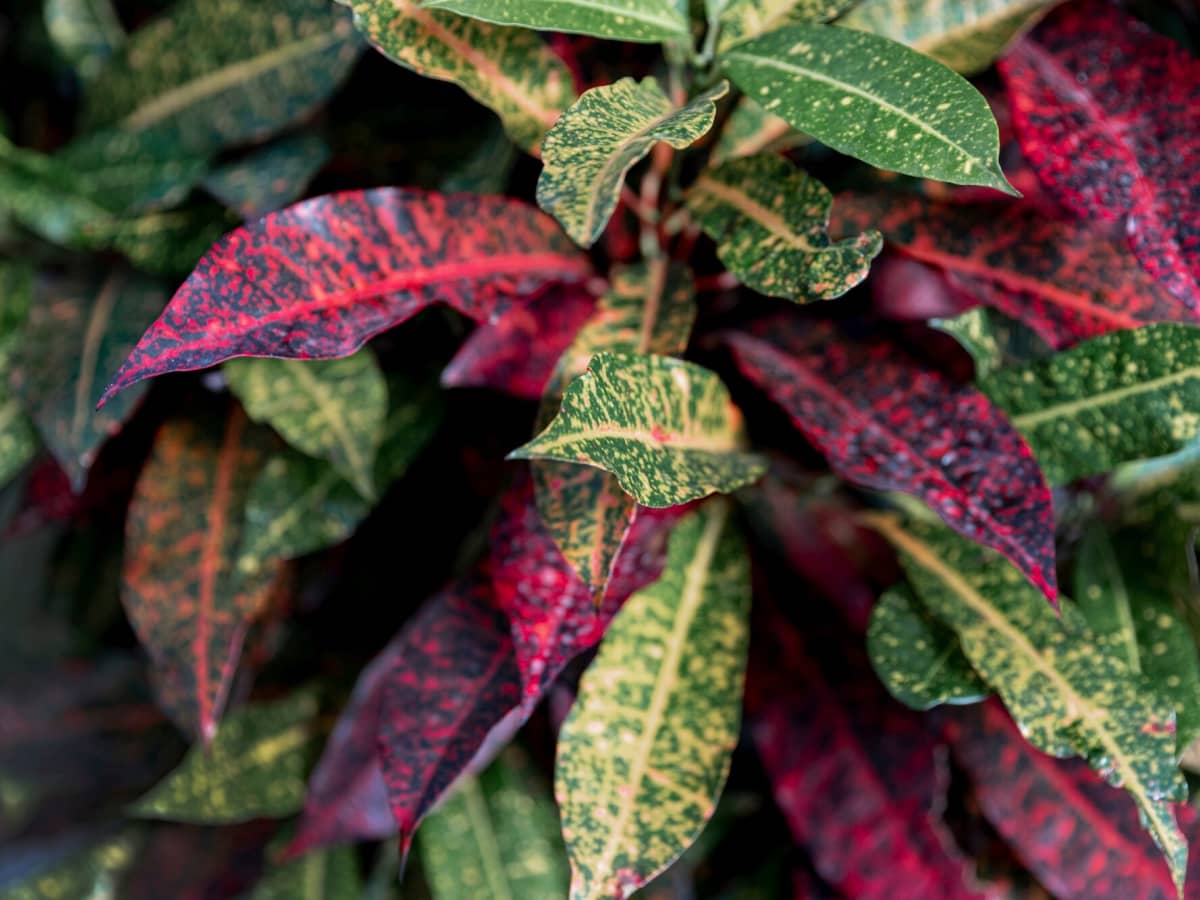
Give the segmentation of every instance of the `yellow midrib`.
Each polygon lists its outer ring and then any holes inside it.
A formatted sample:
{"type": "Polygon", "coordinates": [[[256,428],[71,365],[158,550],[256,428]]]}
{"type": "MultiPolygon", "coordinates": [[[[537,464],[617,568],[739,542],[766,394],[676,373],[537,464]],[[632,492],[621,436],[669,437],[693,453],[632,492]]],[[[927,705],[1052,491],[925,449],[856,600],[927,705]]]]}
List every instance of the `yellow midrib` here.
{"type": "Polygon", "coordinates": [[[704,174],[698,181],[697,188],[723,201],[773,234],[794,248],[811,254],[826,249],[814,245],[796,231],[778,214],[757,202],[746,193],[704,174]]]}
{"type": "Polygon", "coordinates": [[[1018,415],[1011,417],[1011,423],[1021,431],[1058,418],[1071,416],[1086,410],[1118,402],[1125,399],[1147,393],[1196,377],[1200,377],[1200,367],[1192,366],[1176,372],[1132,385],[1095,394],[1085,398],[1052,405],[1033,412],[1018,415]]]}
{"type": "Polygon", "coordinates": [[[366,480],[362,486],[369,486],[370,468],[360,451],[342,413],[347,410],[348,404],[341,403],[331,396],[327,385],[314,377],[304,361],[293,361],[291,371],[304,386],[313,400],[321,417],[334,433],[335,439],[345,455],[348,467],[354,474],[353,480],[357,486],[360,481],[366,480]]]}
{"type": "Polygon", "coordinates": [[[942,31],[930,31],[908,45],[915,49],[927,53],[943,45],[953,43],[969,35],[990,29],[1009,19],[1025,13],[1031,14],[1040,7],[1048,7],[1054,4],[1045,0],[1027,0],[1027,2],[1014,4],[1007,7],[997,6],[973,19],[959,23],[942,31]]]}
{"type": "Polygon", "coordinates": [[[575,430],[559,439],[548,439],[539,445],[536,441],[527,449],[534,455],[547,455],[556,452],[561,452],[575,442],[593,439],[623,439],[633,441],[654,449],[695,450],[722,453],[729,453],[739,450],[733,437],[712,438],[692,437],[675,437],[665,440],[658,439],[652,432],[641,429],[611,428],[589,428],[575,430]]]}

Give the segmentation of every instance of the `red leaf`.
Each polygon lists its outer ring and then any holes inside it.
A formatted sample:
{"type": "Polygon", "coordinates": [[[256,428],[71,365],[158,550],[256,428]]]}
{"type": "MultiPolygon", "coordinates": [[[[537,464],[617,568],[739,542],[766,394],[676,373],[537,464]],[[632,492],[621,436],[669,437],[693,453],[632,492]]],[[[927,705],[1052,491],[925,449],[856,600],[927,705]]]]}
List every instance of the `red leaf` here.
{"type": "Polygon", "coordinates": [[[173,297],[165,312],[147,331],[104,394],[101,403],[132,383],[164,373],[205,368],[237,355],[319,359],[347,356],[376,334],[398,324],[433,303],[444,303],[480,322],[501,314],[513,297],[532,294],[551,282],[580,280],[590,272],[587,260],[550,218],[531,206],[509,199],[465,194],[444,195],[412,189],[383,188],[332,194],[304,201],[233,231],[214,245],[173,297]]]}
{"type": "Polygon", "coordinates": [[[776,320],[770,332],[786,344],[787,352],[747,334],[731,334],[728,338],[741,372],[788,412],[794,424],[825,454],[833,471],[844,479],[873,489],[902,491],[924,500],[952,529],[1007,556],[1054,603],[1057,597],[1052,501],[1049,487],[1023,438],[979,391],[955,384],[906,355],[901,348],[880,336],[853,340],[823,322],[796,336],[795,320],[776,320]]]}
{"type": "Polygon", "coordinates": [[[1086,219],[1122,220],[1134,253],[1148,272],[1180,301],[1193,308],[1200,307],[1200,89],[1200,62],[1182,47],[1106,2],[1067,3],[1032,35],[1018,42],[998,66],[1008,86],[1014,122],[1025,156],[1048,189],[1069,209],[1086,219]]]}
{"type": "Polygon", "coordinates": [[[1048,218],[1035,207],[1015,202],[983,206],[930,202],[914,195],[845,193],[838,196],[834,206],[835,234],[874,227],[882,231],[890,245],[911,257],[945,270],[953,286],[979,301],[992,305],[1012,318],[1025,322],[1056,349],[1100,334],[1160,321],[1195,323],[1197,317],[1150,278],[1123,245],[1077,223],[1064,223],[1048,218]]]}
{"type": "Polygon", "coordinates": [[[446,387],[478,387],[496,389],[524,399],[536,400],[541,398],[545,386],[558,360],[592,312],[595,298],[580,288],[572,286],[548,292],[524,305],[513,307],[495,322],[483,324],[468,337],[441,375],[441,384],[446,387]]]}

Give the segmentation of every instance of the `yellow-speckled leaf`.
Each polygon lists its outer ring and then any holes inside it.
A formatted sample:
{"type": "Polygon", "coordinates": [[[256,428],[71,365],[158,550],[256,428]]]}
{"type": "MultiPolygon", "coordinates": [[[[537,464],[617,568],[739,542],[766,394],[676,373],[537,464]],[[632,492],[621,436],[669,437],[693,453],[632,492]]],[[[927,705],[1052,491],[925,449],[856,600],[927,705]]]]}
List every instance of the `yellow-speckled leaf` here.
{"type": "Polygon", "coordinates": [[[412,0],[351,0],[356,27],[390,59],[425,76],[455,83],[484,105],[496,112],[514,141],[527,149],[536,150],[545,133],[576,98],[571,73],[535,33],[523,29],[499,27],[430,8],[412,0]]]}
{"type": "Polygon", "coordinates": [[[963,74],[974,74],[988,67],[1014,38],[1032,26],[1057,0],[865,0],[837,23],[858,30],[875,33],[906,44],[963,74]]]}
{"type": "Polygon", "coordinates": [[[696,141],[712,127],[716,110],[715,102],[728,92],[728,82],[722,82],[676,109],[653,78],[624,78],[612,84],[590,89],[568,110],[546,136],[543,149],[544,167],[536,187],[539,205],[558,219],[570,236],[580,244],[588,247],[599,237],[617,205],[623,181],[630,168],[649,153],[656,142],[663,141],[680,150],[696,141]]]}
{"type": "Polygon", "coordinates": [[[1028,325],[1006,316],[995,308],[981,304],[952,317],[930,319],[929,325],[950,335],[966,350],[973,360],[976,377],[983,378],[1003,367],[1022,364],[1051,355],[1054,350],[1028,325]]]}
{"type": "MultiPolygon", "coordinates": [[[[612,272],[610,288],[560,360],[546,388],[538,419],[538,430],[547,426],[557,411],[567,384],[585,371],[593,355],[603,350],[678,355],[686,348],[696,313],[692,275],[687,269],[658,260],[649,264],[617,268],[612,272]]],[[[587,585],[600,592],[607,581],[613,563],[631,523],[635,505],[610,472],[563,462],[539,461],[532,466],[538,509],[544,524],[565,557],[587,585]]]]}
{"type": "MultiPolygon", "coordinates": [[[[717,6],[720,11],[716,17],[719,34],[717,45],[718,51],[722,52],[739,41],[751,38],[790,24],[825,22],[833,18],[853,4],[857,0],[709,0],[710,7],[717,6]]],[[[708,15],[713,19],[713,11],[711,7],[708,15]]]]}
{"type": "Polygon", "coordinates": [[[32,292],[32,268],[27,263],[0,259],[0,487],[8,482],[37,452],[38,441],[33,424],[8,386],[8,379],[15,350],[19,347],[23,328],[29,311],[32,292]]]}
{"type": "Polygon", "coordinates": [[[1176,764],[1176,714],[1168,701],[1154,692],[1149,682],[1104,647],[1071,602],[1062,603],[1060,620],[1033,586],[1006,560],[939,525],[914,521],[903,525],[889,515],[871,514],[867,520],[896,547],[909,580],[929,611],[957,633],[963,651],[975,670],[999,694],[1031,744],[1056,756],[1081,755],[1108,781],[1129,791],[1141,813],[1144,825],[1163,852],[1180,889],[1186,867],[1187,845],[1173,818],[1170,801],[1183,799],[1187,789],[1176,764]]]}
{"type": "Polygon", "coordinates": [[[0,900],[117,900],[120,875],[134,862],[140,842],[133,833],[127,832],[101,843],[47,871],[40,872],[28,878],[0,888],[0,900]]]}
{"type": "Polygon", "coordinates": [[[568,869],[554,802],[527,760],[512,747],[480,775],[462,778],[451,794],[423,823],[417,837],[422,866],[434,900],[473,900],[484,897],[500,900],[561,900],[568,886],[568,869]]]}
{"type": "Polygon", "coordinates": [[[114,51],[124,42],[126,35],[110,0],[44,0],[43,11],[46,29],[55,47],[65,60],[72,64],[80,76],[86,80],[94,77],[114,51]]]}
{"type": "Polygon", "coordinates": [[[661,356],[604,352],[593,357],[586,373],[570,384],[558,414],[542,434],[510,454],[510,458],[549,459],[594,466],[615,474],[623,489],[644,506],[661,507],[679,505],[715,492],[731,492],[759,478],[766,469],[762,458],[742,451],[742,424],[740,411],[733,405],[726,387],[714,373],[696,365],[661,356]]]}
{"type": "Polygon", "coordinates": [[[316,700],[313,694],[301,691],[281,701],[242,707],[227,715],[209,746],[194,745],[179,767],[131,807],[130,813],[140,817],[204,824],[233,823],[261,817],[286,817],[303,808],[306,786],[305,778],[314,748],[316,700]]]}
{"type": "Polygon", "coordinates": [[[363,896],[355,848],[351,846],[341,846],[311,852],[291,861],[269,868],[249,896],[248,900],[349,900],[362,900],[363,896]]]}
{"type": "Polygon", "coordinates": [[[312,456],[325,459],[366,498],[374,495],[374,467],[377,450],[382,440],[387,413],[387,384],[371,351],[364,349],[350,356],[331,360],[290,360],[267,358],[238,358],[229,361],[222,367],[231,389],[238,396],[251,418],[273,426],[292,446],[312,456]]]}
{"type": "Polygon", "coordinates": [[[764,154],[731,161],[701,174],[687,194],[687,206],[702,229],[717,242],[718,257],[744,284],[764,294],[800,302],[838,297],[866,278],[872,259],[882,250],[882,236],[874,229],[856,237],[831,243],[827,231],[833,197],[824,185],[780,156],[764,154]]]}
{"type": "Polygon", "coordinates": [[[555,783],[572,870],[571,900],[624,898],[672,862],[695,839],[714,810],[738,735],[748,638],[749,562],[741,538],[733,528],[727,500],[712,501],[682,521],[671,535],[667,563],[660,580],[632,596],[614,619],[596,657],[582,679],[579,696],[559,736],[555,783]]]}
{"type": "Polygon", "coordinates": [[[785,119],[766,111],[751,98],[743,96],[737,102],[724,125],[713,151],[711,163],[717,165],[733,159],[755,155],[760,152],[779,152],[810,143],[811,138],[793,129],[785,119]]]}
{"type": "Polygon", "coordinates": [[[454,11],[462,15],[498,24],[523,26],[540,30],[587,34],[603,38],[639,42],[654,42],[673,39],[686,41],[690,38],[687,0],[425,0],[425,6],[454,11]]]}

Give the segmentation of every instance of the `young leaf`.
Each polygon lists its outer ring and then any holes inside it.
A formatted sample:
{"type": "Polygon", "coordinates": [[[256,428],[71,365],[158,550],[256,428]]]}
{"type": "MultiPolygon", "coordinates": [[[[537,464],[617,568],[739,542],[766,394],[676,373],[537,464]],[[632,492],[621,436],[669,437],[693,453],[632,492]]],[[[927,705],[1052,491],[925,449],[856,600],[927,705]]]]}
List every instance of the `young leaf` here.
{"type": "Polygon", "coordinates": [[[728,92],[728,82],[719,83],[677,110],[653,78],[624,78],[612,84],[591,89],[566,111],[546,136],[543,148],[544,166],[537,185],[537,201],[544,210],[553,214],[577,243],[589,247],[600,236],[615,209],[626,173],[661,140],[679,150],[695,142],[712,127],[716,110],[715,103],[728,92]]]}
{"type": "Polygon", "coordinates": [[[269,436],[253,428],[237,409],[223,425],[179,419],[168,422],[158,433],[151,456],[139,478],[127,517],[122,602],[139,639],[152,660],[160,702],[182,728],[208,742],[213,739],[248,625],[269,595],[278,566],[267,566],[255,573],[244,573],[236,566],[236,554],[242,539],[245,495],[270,446],[269,436]]]}
{"type": "Polygon", "coordinates": [[[710,27],[719,28],[718,52],[723,53],[736,43],[769,32],[786,25],[824,22],[833,18],[853,4],[856,0],[710,0],[710,5],[720,8],[715,23],[710,21],[710,27]]]}
{"type": "Polygon", "coordinates": [[[732,334],[728,339],[742,374],[768,392],[788,413],[796,427],[825,454],[833,471],[841,477],[873,489],[902,491],[923,500],[953,529],[1006,555],[1054,603],[1057,593],[1051,492],[1022,438],[982,394],[966,386],[959,386],[905,354],[902,349],[883,337],[853,340],[831,327],[811,329],[807,337],[782,343],[783,350],[745,334],[732,334]]]}
{"type": "Polygon", "coordinates": [[[656,507],[676,506],[718,491],[728,493],[757,479],[766,468],[761,459],[741,450],[741,415],[718,377],[704,368],[667,357],[604,352],[593,357],[586,373],[570,384],[560,411],[548,427],[533,440],[509,454],[509,459],[550,459],[594,466],[616,475],[623,489],[642,505],[656,507]]]}
{"type": "Polygon", "coordinates": [[[104,394],[104,401],[134,382],[169,372],[205,368],[239,355],[323,360],[349,355],[371,337],[436,302],[445,302],[464,314],[480,320],[499,314],[513,297],[532,293],[549,283],[585,278],[589,265],[547,217],[525,205],[502,198],[436,194],[406,189],[383,188],[327,195],[299,203],[232,232],[212,248],[174,296],[166,311],[148,330],[104,394]]]}
{"type": "Polygon", "coordinates": [[[246,220],[254,219],[292,203],[303,194],[309,182],[329,160],[331,153],[328,143],[320,136],[313,134],[300,134],[279,140],[219,168],[206,176],[202,182],[204,189],[246,220]]]}
{"type": "Polygon", "coordinates": [[[575,900],[625,897],[663,869],[696,838],[713,809],[728,772],[731,754],[737,739],[748,638],[749,567],[745,549],[730,520],[728,501],[717,500],[686,517],[673,532],[662,578],[629,599],[612,624],[597,655],[582,680],[578,697],[559,735],[555,783],[572,870],[571,897],[575,900]]]}
{"type": "Polygon", "coordinates": [[[418,843],[423,869],[435,900],[473,900],[482,896],[528,900],[561,900],[568,886],[568,874],[556,811],[549,793],[538,782],[536,773],[525,758],[510,748],[479,776],[461,779],[449,797],[423,824],[418,843]]]}
{"type": "Polygon", "coordinates": [[[1139,261],[1165,289],[1191,308],[1200,308],[1200,216],[1194,198],[1200,189],[1200,170],[1182,161],[1192,158],[1200,145],[1200,124],[1193,113],[1200,100],[1200,63],[1187,50],[1107,3],[1095,1],[1065,5],[1031,36],[1016,45],[999,67],[1008,86],[1014,124],[1023,152],[1045,186],[1080,218],[1124,221],[1124,231],[1139,261]]]}
{"type": "Polygon", "coordinates": [[[388,58],[422,75],[452,82],[497,114],[513,141],[535,153],[545,133],[575,99],[573,80],[568,69],[535,33],[521,29],[498,27],[429,8],[438,4],[401,0],[350,0],[356,27],[388,58]]]}
{"type": "Polygon", "coordinates": [[[983,379],[1000,369],[1051,356],[1052,350],[1033,329],[987,306],[977,306],[950,318],[931,319],[929,325],[952,336],[970,355],[974,363],[976,379],[983,379]]]}
{"type": "Polygon", "coordinates": [[[302,857],[268,869],[246,900],[296,900],[300,898],[323,898],[327,900],[352,900],[363,897],[358,868],[357,854],[352,846],[311,852],[302,857]]]}
{"type": "Polygon", "coordinates": [[[221,724],[215,738],[206,746],[193,746],[181,764],[129,810],[134,816],[204,824],[224,824],[260,818],[283,818],[296,812],[304,805],[305,775],[314,738],[313,720],[317,710],[315,695],[301,691],[275,703],[250,705],[235,710],[221,724]]]}
{"type": "Polygon", "coordinates": [[[690,41],[687,3],[682,0],[502,0],[425,0],[424,6],[448,10],[480,20],[506,25],[517,25],[540,30],[585,34],[608,39],[638,42],[655,42],[673,40],[690,41]]]}
{"type": "Polygon", "coordinates": [[[812,139],[796,131],[782,118],[766,111],[750,97],[742,96],[737,102],[726,121],[714,146],[710,162],[715,165],[764,152],[779,152],[810,143],[812,139]]]}
{"type": "Polygon", "coordinates": [[[822,25],[792,25],[735,46],[722,57],[723,68],[741,89],[794,126],[839,151],[884,169],[956,183],[988,186],[1007,193],[1015,193],[1000,170],[998,128],[985,100],[969,83],[934,60],[880,36],[822,25]]]}
{"type": "Polygon", "coordinates": [[[782,157],[764,154],[733,161],[702,173],[687,194],[687,206],[702,229],[717,242],[717,253],[723,264],[745,284],[766,295],[799,301],[836,298],[862,281],[868,273],[871,261],[882,248],[882,236],[875,230],[831,244],[827,232],[832,196],[826,187],[782,157]]]}
{"type": "Polygon", "coordinates": [[[0,486],[4,485],[32,459],[38,449],[38,440],[33,426],[15,395],[8,387],[13,357],[20,346],[22,332],[31,305],[33,275],[31,266],[18,261],[0,260],[0,486]]]}
{"type": "Polygon", "coordinates": [[[1122,462],[1170,453],[1187,446],[1200,430],[1200,328],[1173,324],[1161,324],[1099,336],[1045,360],[992,373],[978,385],[1006,413],[1014,426],[1024,434],[1047,477],[1055,483],[1111,470],[1122,462]]]}
{"type": "Polygon", "coordinates": [[[326,460],[367,499],[375,495],[373,476],[376,454],[383,436],[388,404],[386,381],[372,353],[365,349],[341,359],[305,361],[261,358],[232,359],[222,367],[230,387],[253,420],[271,425],[292,446],[312,456],[326,460]]]}
{"type": "Polygon", "coordinates": [[[115,10],[109,0],[46,0],[42,7],[46,29],[56,49],[76,70],[85,81],[95,77],[108,59],[124,42],[126,35],[115,10]]]}
{"type": "Polygon", "coordinates": [[[136,31],[90,84],[85,96],[83,123],[85,128],[115,126],[128,131],[153,130],[160,141],[183,150],[203,153],[264,138],[310,113],[336,89],[359,55],[360,46],[346,12],[321,0],[281,0],[271,5],[248,6],[229,0],[184,0],[159,19],[136,31]]]}
{"type": "Polygon", "coordinates": [[[989,67],[1014,38],[1033,25],[1056,0],[960,0],[949,4],[936,0],[865,0],[838,21],[839,25],[884,36],[905,44],[964,75],[973,75],[989,67]]]}

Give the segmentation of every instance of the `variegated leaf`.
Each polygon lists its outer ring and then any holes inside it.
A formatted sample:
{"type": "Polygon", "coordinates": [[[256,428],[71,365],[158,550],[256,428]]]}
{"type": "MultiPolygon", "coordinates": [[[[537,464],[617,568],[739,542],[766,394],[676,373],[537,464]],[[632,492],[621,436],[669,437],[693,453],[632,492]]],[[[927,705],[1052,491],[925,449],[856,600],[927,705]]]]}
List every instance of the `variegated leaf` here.
{"type": "Polygon", "coordinates": [[[664,868],[696,838],[712,811],[724,782],[738,733],[748,639],[749,567],[745,549],[731,522],[727,500],[711,502],[678,524],[670,540],[667,565],[659,581],[630,598],[614,620],[593,663],[583,677],[579,696],[559,736],[555,782],[572,869],[571,900],[623,899],[664,868]]]}
{"type": "Polygon", "coordinates": [[[542,434],[510,454],[513,459],[549,459],[595,466],[615,474],[623,489],[644,506],[661,507],[677,505],[718,491],[729,493],[757,479],[765,470],[765,461],[742,450],[741,415],[718,377],[706,369],[668,357],[604,352],[593,357],[586,373],[570,384],[558,414],[542,434]]]}
{"type": "Polygon", "coordinates": [[[365,349],[341,359],[307,361],[264,358],[241,358],[228,361],[222,367],[229,384],[253,419],[273,426],[292,446],[312,456],[326,460],[366,498],[374,497],[374,460],[383,435],[388,405],[386,381],[372,353],[365,349]]]}
{"type": "Polygon", "coordinates": [[[499,24],[524,26],[533,29],[593,35],[597,37],[636,42],[655,42],[667,40],[690,40],[687,0],[425,0],[424,5],[499,24]]]}
{"type": "Polygon", "coordinates": [[[742,96],[737,102],[722,128],[713,150],[711,162],[716,165],[735,159],[754,155],[761,152],[778,152],[811,143],[811,138],[796,131],[782,118],[766,111],[750,97],[742,96]]]}
{"type": "Polygon", "coordinates": [[[719,83],[680,108],[675,108],[654,78],[626,78],[585,92],[548,133],[543,148],[544,167],[537,185],[537,201],[542,208],[556,217],[575,241],[587,247],[597,240],[615,209],[626,173],[661,140],[680,150],[696,141],[712,127],[716,110],[715,103],[728,92],[728,82],[719,83]]]}
{"type": "Polygon", "coordinates": [[[15,260],[0,260],[0,486],[6,484],[37,453],[38,439],[33,424],[8,386],[13,357],[20,345],[22,331],[31,305],[34,273],[29,265],[15,260]]]}
{"type": "Polygon", "coordinates": [[[46,0],[42,7],[46,30],[59,53],[72,65],[83,79],[90,79],[98,73],[108,59],[124,42],[126,35],[110,0],[46,0]]]}
{"type": "Polygon", "coordinates": [[[868,274],[871,260],[882,250],[882,236],[875,230],[832,243],[826,233],[833,197],[824,185],[780,156],[763,154],[726,163],[701,175],[687,194],[687,206],[702,229],[717,242],[717,254],[726,267],[744,283],[763,294],[799,301],[836,298],[862,281],[868,274]]]}
{"type": "Polygon", "coordinates": [[[304,804],[306,784],[305,777],[315,743],[314,717],[318,709],[314,694],[302,691],[274,703],[247,705],[232,712],[221,724],[214,739],[206,746],[194,745],[179,766],[129,809],[138,817],[205,824],[233,823],[262,817],[279,818],[298,812],[304,804]]]}
{"type": "Polygon", "coordinates": [[[310,852],[299,858],[269,867],[246,900],[298,900],[305,898],[324,900],[363,900],[364,896],[358,869],[357,855],[353,846],[344,846],[310,852]]]}
{"type": "Polygon", "coordinates": [[[388,58],[422,75],[458,84],[472,97],[497,113],[514,142],[536,152],[544,135],[576,97],[571,73],[534,32],[513,28],[503,28],[429,8],[437,3],[419,3],[414,0],[350,0],[356,27],[388,58]]]}
{"type": "Polygon", "coordinates": [[[979,382],[980,389],[1007,413],[1013,425],[1023,433],[1050,481],[1059,483],[1110,470],[1122,462],[1171,453],[1189,444],[1200,431],[1200,328],[1170,323],[1162,323],[1132,330],[1119,331],[1100,336],[1041,361],[996,372],[979,382]]]}
{"type": "Polygon", "coordinates": [[[738,42],[769,32],[786,25],[824,22],[833,18],[852,5],[857,0],[708,0],[710,25],[719,29],[717,50],[722,53],[738,42]]]}
{"type": "Polygon", "coordinates": [[[1014,194],[999,165],[999,131],[986,101],[968,82],[936,61],[880,36],[821,25],[792,25],[737,45],[723,56],[723,67],[731,79],[769,112],[777,113],[797,128],[841,152],[881,168],[958,184],[975,184],[1014,194]],[[910,88],[919,79],[920,91],[910,88]]]}
{"type": "Polygon", "coordinates": [[[1018,365],[1049,356],[1053,351],[1030,326],[1007,316],[992,307],[980,305],[952,317],[929,320],[929,325],[952,336],[973,359],[976,378],[985,378],[993,372],[1008,366],[1018,365]]]}

